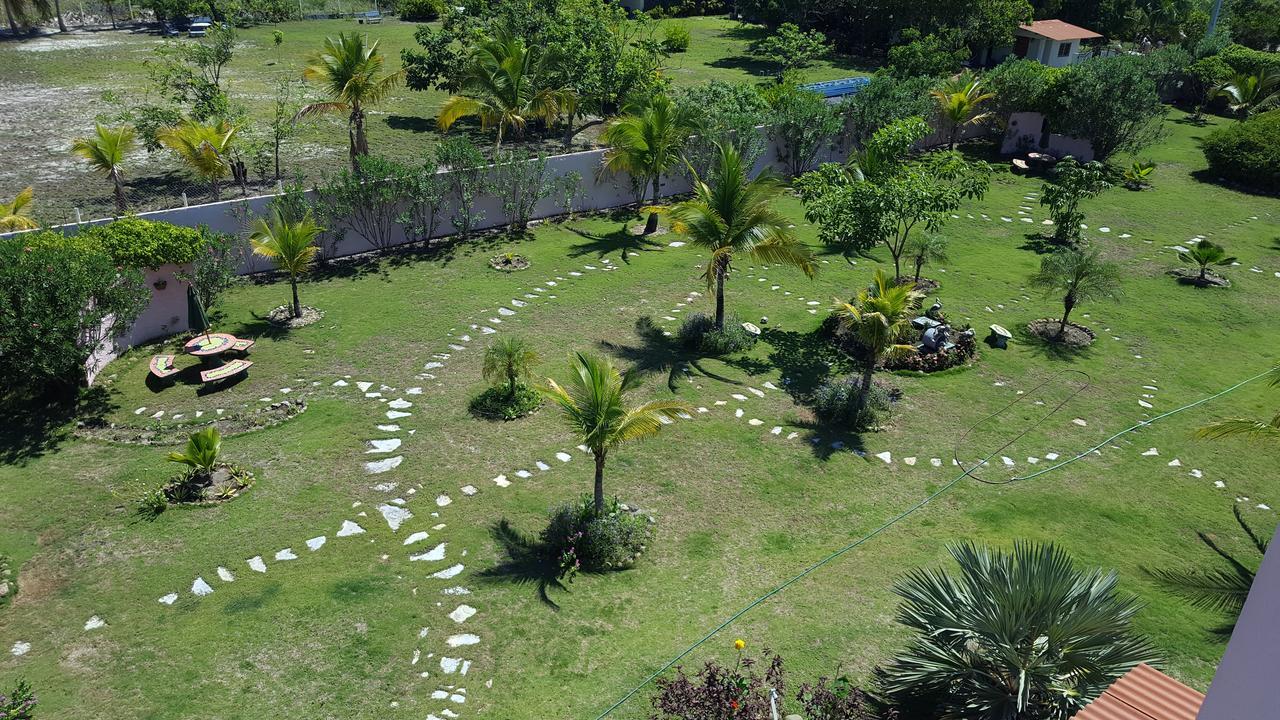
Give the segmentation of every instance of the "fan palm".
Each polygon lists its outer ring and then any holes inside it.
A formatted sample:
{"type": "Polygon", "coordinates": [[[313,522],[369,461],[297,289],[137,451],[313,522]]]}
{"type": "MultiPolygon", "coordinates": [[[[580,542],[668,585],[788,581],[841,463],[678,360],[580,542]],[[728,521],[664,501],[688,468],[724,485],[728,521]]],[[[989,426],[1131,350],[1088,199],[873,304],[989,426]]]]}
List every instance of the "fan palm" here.
{"type": "MultiPolygon", "coordinates": [[[[1241,418],[1222,420],[1200,428],[1197,433],[1200,437],[1214,439],[1242,435],[1252,439],[1267,440],[1273,442],[1280,442],[1280,412],[1267,421],[1241,418]]],[[[1280,385],[1280,365],[1271,371],[1272,378],[1270,385],[1274,387],[1280,385]]]]}
{"type": "Polygon", "coordinates": [[[583,445],[589,448],[595,458],[594,504],[597,514],[603,513],[605,507],[604,484],[604,467],[609,452],[624,443],[652,436],[659,431],[664,420],[671,421],[680,413],[691,413],[693,408],[679,400],[654,400],[638,406],[626,406],[625,395],[639,385],[639,377],[632,372],[620,373],[608,359],[579,352],[571,358],[572,375],[564,387],[548,378],[547,386],[541,389],[544,395],[560,406],[566,421],[583,445]]]}
{"type": "Polygon", "coordinates": [[[1091,247],[1080,248],[1066,247],[1044,257],[1039,270],[1031,279],[1031,284],[1041,288],[1049,293],[1062,292],[1064,312],[1059,325],[1057,337],[1061,337],[1065,331],[1069,314],[1080,303],[1096,299],[1118,299],[1121,295],[1119,268],[1113,263],[1102,260],[1099,249],[1091,247]]]}
{"type": "Polygon", "coordinates": [[[1238,73],[1213,89],[1211,97],[1224,97],[1227,101],[1228,107],[1234,112],[1240,113],[1241,119],[1254,112],[1277,103],[1280,99],[1280,70],[1273,68],[1266,68],[1257,73],[1238,73]]]}
{"type": "Polygon", "coordinates": [[[498,339],[495,343],[488,347],[484,355],[481,375],[488,381],[506,380],[507,385],[508,396],[514,396],[520,379],[531,377],[533,366],[540,362],[540,356],[525,339],[511,337],[498,339]]]}
{"type": "Polygon", "coordinates": [[[852,302],[836,301],[836,314],[845,327],[852,331],[866,351],[859,397],[859,407],[865,407],[870,394],[874,369],[883,361],[915,352],[915,347],[904,342],[913,332],[910,320],[915,316],[921,295],[914,290],[914,285],[898,285],[881,269],[877,269],[871,285],[859,292],[852,302]]]}
{"type": "Polygon", "coordinates": [[[1236,261],[1235,257],[1228,256],[1224,247],[1207,240],[1203,240],[1194,245],[1189,249],[1177,252],[1179,259],[1184,263],[1199,266],[1198,280],[1205,282],[1209,266],[1229,266],[1236,261]]]}
{"type": "MultiPolygon", "coordinates": [[[[659,93],[643,103],[631,106],[627,114],[613,122],[602,134],[602,139],[609,147],[603,158],[603,169],[612,172],[628,172],[640,185],[642,196],[645,188],[652,188],[652,199],[656,203],[660,195],[661,179],[663,174],[680,159],[683,147],[697,126],[697,120],[687,107],[679,105],[666,95],[659,93]]],[[[656,211],[651,211],[644,230],[645,235],[657,231],[658,215],[656,211]]]]}
{"type": "Polygon", "coordinates": [[[913,259],[914,265],[914,283],[919,285],[922,269],[925,265],[937,262],[945,262],[948,258],[947,252],[948,242],[944,237],[930,232],[915,235],[907,244],[905,248],[913,259]]]}
{"type": "Polygon", "coordinates": [[[547,54],[526,46],[523,39],[501,30],[494,36],[478,44],[472,52],[460,83],[461,94],[450,97],[442,108],[437,121],[440,128],[446,132],[461,117],[478,116],[484,129],[495,127],[497,131],[495,148],[500,148],[508,133],[517,138],[522,136],[530,120],[537,119],[549,124],[562,113],[570,113],[575,109],[577,97],[571,89],[545,87],[542,83],[546,77],[545,67],[550,60],[547,54]]]}
{"type": "Polygon", "coordinates": [[[274,208],[270,222],[264,218],[258,218],[250,238],[253,252],[272,261],[277,268],[288,275],[292,292],[292,311],[294,317],[300,317],[302,312],[298,294],[298,278],[307,272],[319,249],[316,244],[317,237],[324,230],[315,223],[309,210],[299,221],[291,222],[284,216],[279,208],[274,208]]]}
{"type": "Polygon", "coordinates": [[[705,182],[694,173],[694,198],[677,204],[669,210],[673,231],[686,237],[692,245],[706,250],[712,254],[704,274],[709,292],[714,291],[716,300],[715,325],[717,330],[724,330],[724,285],[735,253],[744,254],[760,263],[793,265],[812,278],[817,271],[812,252],[790,231],[788,219],[772,207],[784,187],[772,173],[767,172],[754,179],[749,179],[746,164],[733,144],[717,144],[717,160],[709,182],[705,182]]]}
{"type": "Polygon", "coordinates": [[[172,452],[166,457],[169,461],[187,465],[203,477],[207,477],[213,470],[219,457],[221,444],[221,434],[216,426],[212,426],[191,434],[183,452],[172,452]]]}
{"type": "Polygon", "coordinates": [[[1009,552],[964,543],[948,548],[959,567],[958,577],[937,569],[915,569],[894,588],[903,601],[897,621],[918,633],[907,648],[882,671],[885,690],[904,700],[937,703],[928,716],[969,720],[1066,720],[1137,664],[1157,662],[1155,647],[1131,631],[1132,619],[1141,606],[1134,598],[1118,593],[1116,572],[1077,569],[1069,555],[1051,544],[1020,542],[1009,552]]]}
{"type": "MultiPolygon", "coordinates": [[[[1194,605],[1212,611],[1225,613],[1228,617],[1226,622],[1212,631],[1223,638],[1229,637],[1234,628],[1254,581],[1256,570],[1246,565],[1222,548],[1205,532],[1197,532],[1202,543],[1226,561],[1228,567],[1205,571],[1194,569],[1184,570],[1142,569],[1165,588],[1189,601],[1194,605]]],[[[1237,523],[1249,539],[1252,546],[1260,556],[1266,553],[1269,541],[1255,533],[1244,519],[1238,505],[1233,505],[1232,510],[1237,523]]]]}
{"type": "Polygon", "coordinates": [[[216,201],[220,195],[218,181],[231,173],[231,148],[238,129],[223,119],[206,125],[188,118],[176,126],[164,129],[156,135],[160,143],[172,151],[197,175],[210,183],[212,194],[216,201]]]}
{"type": "Polygon", "coordinates": [[[35,229],[39,227],[38,223],[31,217],[31,206],[34,196],[33,187],[29,186],[17,194],[11,202],[5,203],[0,201],[0,231],[10,231],[35,229]]]}
{"type": "Polygon", "coordinates": [[[991,116],[990,111],[981,111],[980,106],[995,97],[994,93],[983,92],[981,80],[967,70],[960,75],[945,81],[941,87],[930,92],[936,103],[936,108],[939,118],[949,130],[949,149],[954,149],[958,135],[964,126],[979,123],[991,116]]]}
{"type": "Polygon", "coordinates": [[[336,38],[326,38],[323,49],[311,56],[303,73],[305,79],[318,82],[330,97],[329,101],[307,105],[298,112],[299,117],[323,113],[348,112],[350,153],[353,171],[359,172],[358,158],[369,153],[365,127],[365,108],[383,101],[403,78],[403,69],[384,74],[385,59],[378,49],[379,41],[369,42],[367,36],[352,32],[339,34],[336,38]]]}
{"type": "Polygon", "coordinates": [[[126,155],[136,147],[136,133],[131,127],[123,126],[113,128],[96,125],[94,136],[75,139],[71,150],[87,161],[93,168],[105,174],[113,182],[117,210],[123,214],[127,209],[127,201],[124,188],[122,166],[126,155]]]}

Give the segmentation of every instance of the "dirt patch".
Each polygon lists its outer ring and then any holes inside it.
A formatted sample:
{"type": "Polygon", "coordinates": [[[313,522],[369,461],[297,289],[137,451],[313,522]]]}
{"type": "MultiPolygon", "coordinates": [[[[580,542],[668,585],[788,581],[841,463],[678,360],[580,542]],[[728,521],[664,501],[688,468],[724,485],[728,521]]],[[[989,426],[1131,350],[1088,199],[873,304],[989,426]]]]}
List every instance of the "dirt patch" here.
{"type": "Polygon", "coordinates": [[[1231,282],[1226,278],[1211,271],[1205,273],[1205,277],[1201,279],[1199,270],[1188,268],[1180,268],[1169,271],[1168,274],[1176,278],[1180,284],[1189,285],[1201,288],[1226,288],[1231,286],[1231,282]]]}
{"type": "Polygon", "coordinates": [[[921,277],[917,280],[913,277],[904,277],[898,280],[898,285],[910,285],[914,283],[914,289],[918,292],[924,294],[929,294],[934,292],[940,288],[940,282],[934,279],[925,277],[921,277]]]}
{"type": "Polygon", "coordinates": [[[300,398],[293,400],[284,400],[243,413],[232,413],[212,418],[207,422],[160,428],[152,427],[142,427],[113,423],[103,426],[87,426],[76,429],[77,436],[126,444],[149,445],[173,445],[185,443],[192,432],[216,424],[224,437],[260,430],[280,424],[306,411],[306,401],[300,398]]]}
{"type": "Polygon", "coordinates": [[[489,263],[493,269],[505,272],[513,272],[526,269],[531,266],[531,262],[524,256],[512,253],[506,253],[490,258],[489,263]]]}
{"type": "Polygon", "coordinates": [[[1084,326],[1071,322],[1067,323],[1061,334],[1058,333],[1062,320],[1049,318],[1033,321],[1027,325],[1027,330],[1033,335],[1048,342],[1068,347],[1081,348],[1089,346],[1096,338],[1094,332],[1084,326]]]}
{"type": "Polygon", "coordinates": [[[295,317],[290,306],[282,305],[271,310],[268,314],[268,321],[275,326],[290,329],[295,329],[307,326],[317,322],[324,317],[324,312],[309,306],[302,306],[302,315],[295,317]]]}

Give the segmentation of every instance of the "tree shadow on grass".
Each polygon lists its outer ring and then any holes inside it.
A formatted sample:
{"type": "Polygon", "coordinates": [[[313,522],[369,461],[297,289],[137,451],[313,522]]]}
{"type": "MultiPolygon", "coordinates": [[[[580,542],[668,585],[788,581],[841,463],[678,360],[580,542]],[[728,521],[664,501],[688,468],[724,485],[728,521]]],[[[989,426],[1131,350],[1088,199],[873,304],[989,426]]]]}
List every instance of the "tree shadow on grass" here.
{"type": "Polygon", "coordinates": [[[740,70],[758,77],[767,77],[775,75],[778,66],[774,63],[763,59],[745,55],[738,55],[716,59],[709,63],[711,67],[727,69],[740,70]]]}
{"type": "Polygon", "coordinates": [[[863,434],[827,423],[816,420],[796,420],[793,424],[804,431],[804,438],[808,444],[813,455],[824,462],[837,454],[845,452],[853,452],[866,459],[866,450],[863,434]]]}
{"type": "Polygon", "coordinates": [[[1014,333],[1014,341],[1023,344],[1033,352],[1046,359],[1072,363],[1091,358],[1099,341],[1095,339],[1090,345],[1083,347],[1076,347],[1046,339],[1029,331],[1025,325],[1020,325],[1010,330],[1014,333]]]}
{"type": "Polygon", "coordinates": [[[762,331],[762,339],[772,347],[768,357],[769,362],[779,370],[786,383],[784,389],[797,403],[805,404],[816,388],[833,375],[841,375],[857,370],[856,363],[832,344],[822,328],[804,332],[768,328],[762,331]]]}
{"type": "Polygon", "coordinates": [[[622,263],[629,263],[629,253],[663,248],[663,244],[643,235],[633,234],[627,226],[606,234],[591,233],[581,229],[569,227],[569,231],[588,241],[573,245],[569,248],[569,256],[575,258],[592,255],[602,259],[615,252],[622,263]]]}
{"type": "Polygon", "coordinates": [[[624,345],[604,340],[598,342],[602,349],[621,358],[635,371],[643,375],[661,373],[667,374],[667,387],[675,393],[678,389],[680,379],[692,368],[706,378],[733,385],[742,385],[738,381],[712,372],[703,365],[701,356],[682,347],[675,338],[664,335],[661,329],[653,323],[648,315],[636,320],[635,331],[642,342],[637,346],[624,345]]]}
{"type": "Polygon", "coordinates": [[[476,576],[488,582],[506,581],[519,585],[534,585],[540,601],[553,610],[559,611],[560,607],[550,596],[549,591],[554,588],[567,593],[568,589],[559,579],[559,566],[544,543],[516,530],[504,517],[490,527],[490,535],[501,548],[504,559],[495,566],[480,571],[476,576]]]}
{"type": "Polygon", "coordinates": [[[103,425],[105,416],[117,407],[110,399],[108,392],[99,385],[85,389],[60,391],[31,391],[18,388],[12,389],[0,396],[0,415],[4,420],[0,425],[0,464],[22,465],[57,448],[60,443],[72,435],[72,422],[77,420],[88,425],[103,425]]]}

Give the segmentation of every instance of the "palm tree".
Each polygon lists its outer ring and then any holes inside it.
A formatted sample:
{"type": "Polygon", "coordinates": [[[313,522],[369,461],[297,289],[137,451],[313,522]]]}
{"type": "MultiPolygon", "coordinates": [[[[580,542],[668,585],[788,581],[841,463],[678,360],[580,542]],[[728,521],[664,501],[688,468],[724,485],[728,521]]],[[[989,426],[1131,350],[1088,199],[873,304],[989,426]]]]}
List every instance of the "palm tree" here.
{"type": "Polygon", "coordinates": [[[1120,285],[1120,272],[1116,264],[1101,260],[1099,248],[1089,247],[1081,249],[1067,247],[1058,250],[1042,259],[1040,270],[1031,278],[1031,284],[1043,289],[1048,293],[1062,292],[1064,312],[1059,325],[1056,337],[1061,338],[1066,328],[1069,314],[1080,303],[1096,299],[1118,299],[1122,293],[1120,285]]]}
{"type": "MultiPolygon", "coordinates": [[[[1222,420],[1201,428],[1197,431],[1198,437],[1213,439],[1243,435],[1251,439],[1267,440],[1273,442],[1280,442],[1280,411],[1269,422],[1261,420],[1239,418],[1222,420]]],[[[1269,373],[1273,376],[1270,383],[1271,387],[1280,386],[1280,366],[1278,366],[1269,373]]]]}
{"type": "Polygon", "coordinates": [[[914,261],[914,284],[919,284],[922,269],[925,265],[937,262],[943,262],[948,259],[947,250],[948,242],[944,237],[930,232],[914,235],[905,248],[914,261]]]}
{"type": "Polygon", "coordinates": [[[525,40],[500,29],[495,37],[484,40],[473,49],[460,84],[461,94],[450,97],[440,111],[437,122],[442,131],[446,132],[461,117],[478,116],[483,128],[497,127],[496,148],[500,148],[508,132],[517,138],[522,136],[529,121],[534,118],[550,125],[560,113],[570,113],[575,109],[577,97],[571,89],[543,87],[549,55],[525,46],[525,40]]]}
{"type": "Polygon", "coordinates": [[[1266,68],[1255,74],[1239,73],[1213,88],[1211,97],[1226,97],[1228,107],[1234,112],[1240,113],[1240,120],[1265,107],[1277,104],[1280,98],[1276,93],[1280,88],[1280,70],[1273,68],[1266,68]]]}
{"type": "Polygon", "coordinates": [[[218,200],[220,196],[218,181],[231,174],[231,149],[238,128],[221,119],[207,125],[188,118],[176,126],[165,129],[157,134],[157,139],[177,155],[195,174],[209,182],[214,200],[218,200]]]}
{"type": "MultiPolygon", "coordinates": [[[[697,126],[697,121],[688,108],[677,104],[666,95],[659,93],[643,103],[631,106],[625,116],[614,121],[602,134],[602,139],[610,146],[603,157],[604,169],[614,173],[625,171],[640,183],[642,197],[645,188],[652,187],[652,198],[655,204],[660,196],[661,176],[673,165],[679,161],[683,147],[697,126]]],[[[645,235],[657,231],[658,217],[657,211],[651,211],[644,229],[645,235]]]]}
{"type": "Polygon", "coordinates": [[[113,128],[96,125],[94,137],[77,138],[73,143],[72,150],[83,158],[95,169],[106,174],[113,184],[117,209],[120,213],[126,212],[128,206],[123,183],[123,173],[121,167],[125,157],[136,145],[136,133],[131,127],[123,126],[113,128]]]}
{"type": "Polygon", "coordinates": [[[216,467],[221,447],[221,434],[216,426],[211,426],[200,431],[190,434],[186,447],[182,452],[170,452],[167,457],[168,461],[187,465],[199,477],[207,480],[216,467]]]}
{"type": "Polygon", "coordinates": [[[337,38],[326,38],[323,49],[311,56],[303,73],[305,79],[319,82],[330,97],[330,101],[307,105],[299,111],[298,117],[329,112],[348,112],[350,152],[353,171],[359,172],[358,157],[368,155],[369,151],[365,130],[365,108],[377,104],[386,98],[403,77],[403,68],[387,75],[383,73],[385,61],[378,49],[379,40],[369,44],[367,36],[354,33],[339,33],[337,38]]]}
{"type": "Polygon", "coordinates": [[[680,203],[668,210],[674,231],[688,238],[693,245],[709,251],[711,255],[704,277],[709,291],[714,290],[716,300],[715,329],[724,331],[724,285],[735,253],[744,254],[760,263],[793,265],[812,278],[816,272],[816,264],[810,250],[791,233],[789,220],[772,206],[783,191],[782,183],[769,171],[753,180],[748,178],[748,169],[735,145],[717,143],[718,155],[709,183],[701,180],[694,171],[694,198],[680,203]]]}
{"type": "Polygon", "coordinates": [[[571,358],[572,375],[565,387],[548,378],[546,387],[541,389],[544,395],[561,406],[565,420],[582,443],[590,449],[595,459],[594,504],[597,515],[604,513],[605,501],[603,481],[605,463],[609,451],[626,442],[653,436],[659,431],[663,420],[674,420],[679,414],[693,412],[690,406],[678,400],[656,400],[630,407],[625,404],[625,394],[639,385],[639,378],[634,372],[620,373],[608,359],[579,352],[571,358]]]}
{"type": "MultiPolygon", "coordinates": [[[[1142,570],[1167,589],[1189,601],[1194,605],[1211,611],[1222,612],[1228,616],[1226,622],[1213,629],[1213,633],[1225,639],[1231,635],[1255,578],[1256,570],[1246,565],[1221,547],[1206,532],[1197,532],[1200,541],[1224,560],[1229,567],[1205,571],[1194,569],[1181,570],[1147,569],[1142,570]]],[[[1233,505],[1232,510],[1236,521],[1260,556],[1265,555],[1269,544],[1266,538],[1260,537],[1244,519],[1238,505],[1233,505]]]]}
{"type": "Polygon", "coordinates": [[[1203,240],[1194,245],[1189,249],[1177,252],[1179,259],[1185,263],[1199,266],[1198,282],[1204,283],[1207,279],[1208,266],[1229,266],[1236,261],[1236,257],[1228,257],[1224,247],[1207,240],[1203,240]]]}
{"type": "Polygon", "coordinates": [[[29,186],[17,194],[11,202],[5,203],[0,201],[0,231],[32,230],[39,227],[38,223],[31,217],[31,205],[34,195],[33,187],[29,186]]]}
{"type": "Polygon", "coordinates": [[[508,395],[514,397],[519,379],[532,377],[532,369],[541,359],[539,355],[525,339],[511,337],[498,339],[495,343],[487,348],[483,359],[482,376],[489,381],[506,380],[508,395]]]}
{"type": "Polygon", "coordinates": [[[302,313],[297,286],[298,277],[306,273],[319,250],[316,244],[317,236],[324,230],[315,223],[309,210],[298,222],[291,222],[283,216],[280,208],[273,208],[271,222],[258,217],[250,237],[253,253],[270,259],[277,268],[288,275],[292,291],[292,309],[294,317],[301,317],[302,313]]]}
{"type": "Polygon", "coordinates": [[[900,285],[878,268],[870,286],[860,291],[852,302],[836,301],[836,315],[847,328],[852,331],[866,351],[859,395],[859,407],[865,408],[870,395],[874,370],[881,362],[915,352],[914,345],[904,343],[913,334],[911,319],[915,316],[920,298],[913,285],[900,285]]]}
{"type": "Polygon", "coordinates": [[[983,92],[981,80],[967,70],[963,73],[947,80],[937,89],[930,92],[936,101],[939,118],[949,130],[949,149],[954,149],[958,135],[964,126],[979,123],[991,116],[991,112],[980,112],[979,106],[995,97],[994,93],[983,92]]]}
{"type": "Polygon", "coordinates": [[[1077,569],[1068,554],[1051,544],[1016,542],[1011,553],[963,543],[948,548],[959,567],[958,577],[939,569],[915,569],[899,582],[894,591],[904,600],[896,620],[917,633],[907,648],[882,671],[885,690],[906,702],[928,702],[927,715],[970,720],[1066,720],[1106,689],[1116,679],[1140,663],[1158,662],[1154,645],[1132,632],[1132,619],[1141,607],[1136,598],[1119,594],[1115,571],[1077,569]]]}

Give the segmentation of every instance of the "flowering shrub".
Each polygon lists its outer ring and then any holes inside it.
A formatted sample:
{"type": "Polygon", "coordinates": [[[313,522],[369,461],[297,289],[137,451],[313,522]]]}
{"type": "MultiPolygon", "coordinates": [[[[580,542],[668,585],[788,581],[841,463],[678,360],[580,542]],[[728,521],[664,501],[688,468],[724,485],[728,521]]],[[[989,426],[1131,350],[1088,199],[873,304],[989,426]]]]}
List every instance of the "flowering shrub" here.
{"type": "Polygon", "coordinates": [[[889,709],[883,715],[877,710],[875,702],[864,692],[855,686],[845,677],[841,676],[833,680],[821,677],[816,685],[803,684],[796,697],[803,707],[802,716],[807,720],[873,720],[880,718],[887,720],[895,720],[899,717],[895,710],[889,709]]]}
{"type": "Polygon", "coordinates": [[[744,653],[741,646],[735,643],[739,650],[737,661],[731,667],[726,667],[713,660],[708,662],[695,674],[687,676],[682,668],[677,668],[675,677],[659,679],[656,683],[659,692],[651,699],[655,711],[651,716],[651,720],[737,720],[773,717],[771,707],[771,691],[776,691],[780,699],[784,696],[785,687],[782,658],[765,650],[763,664],[744,653]]]}
{"type": "Polygon", "coordinates": [[[25,680],[19,680],[15,688],[11,694],[7,695],[0,693],[0,720],[30,720],[33,716],[33,710],[37,703],[37,699],[25,680]]]}
{"type": "Polygon", "coordinates": [[[651,536],[651,519],[634,513],[614,499],[609,502],[603,515],[596,515],[592,496],[586,496],[579,501],[562,505],[553,511],[547,528],[542,532],[542,541],[560,565],[560,579],[571,579],[580,571],[597,572],[627,568],[635,562],[646,548],[651,536]]]}
{"type": "Polygon", "coordinates": [[[129,268],[157,268],[168,263],[181,264],[192,262],[205,245],[206,239],[200,231],[193,228],[137,218],[124,218],[107,224],[95,226],[82,231],[82,235],[99,243],[114,260],[116,264],[129,268]]]}
{"type": "Polygon", "coordinates": [[[977,337],[963,333],[970,327],[965,326],[953,334],[955,347],[934,353],[914,353],[900,358],[892,359],[885,364],[886,368],[892,370],[909,370],[930,373],[965,364],[977,355],[977,337]]]}

